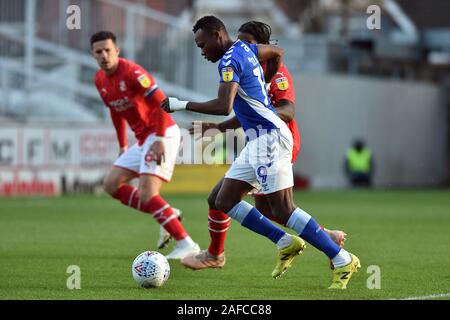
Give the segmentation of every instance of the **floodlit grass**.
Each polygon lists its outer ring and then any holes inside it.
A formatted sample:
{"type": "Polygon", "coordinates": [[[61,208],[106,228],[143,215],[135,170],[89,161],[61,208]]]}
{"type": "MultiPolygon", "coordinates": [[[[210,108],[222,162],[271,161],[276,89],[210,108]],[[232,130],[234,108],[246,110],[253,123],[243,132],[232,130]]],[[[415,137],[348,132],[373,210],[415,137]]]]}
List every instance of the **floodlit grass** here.
{"type": "MultiPolygon", "coordinates": [[[[326,257],[310,245],[294,262],[292,268],[280,279],[272,279],[270,275],[278,252],[271,242],[233,222],[226,243],[227,264],[224,268],[193,271],[185,268],[177,261],[171,261],[171,277],[163,288],[145,290],[138,287],[131,275],[131,262],[141,251],[155,250],[160,228],[152,217],[124,207],[118,201],[104,197],[31,198],[0,199],[0,299],[221,299],[387,299],[450,293],[450,191],[378,191],[295,192],[296,203],[314,217],[321,224],[330,228],[342,229],[348,233],[346,248],[360,257],[362,267],[349,284],[348,290],[342,292],[328,291],[331,275],[326,257]],[[66,271],[71,264],[81,268],[81,290],[68,290],[65,283],[70,275],[66,271]],[[368,290],[366,283],[370,275],[366,270],[372,264],[381,268],[381,289],[368,290]]],[[[185,216],[184,225],[192,237],[204,248],[209,244],[206,196],[165,196],[169,203],[183,210],[185,216]]],[[[164,255],[172,249],[173,242],[170,247],[161,251],[164,255]]]]}

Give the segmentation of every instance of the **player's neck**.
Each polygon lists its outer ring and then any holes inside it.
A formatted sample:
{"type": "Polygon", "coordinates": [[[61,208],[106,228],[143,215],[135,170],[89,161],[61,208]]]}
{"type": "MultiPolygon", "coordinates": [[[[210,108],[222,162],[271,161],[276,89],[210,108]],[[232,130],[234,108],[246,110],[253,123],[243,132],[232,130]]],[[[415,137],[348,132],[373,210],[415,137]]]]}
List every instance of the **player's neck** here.
{"type": "Polygon", "coordinates": [[[226,53],[233,44],[235,42],[232,39],[228,38],[228,39],[224,41],[223,52],[223,56],[226,53]]]}
{"type": "Polygon", "coordinates": [[[111,69],[105,70],[106,75],[108,76],[112,76],[117,70],[119,66],[120,61],[118,60],[117,62],[111,69]]]}

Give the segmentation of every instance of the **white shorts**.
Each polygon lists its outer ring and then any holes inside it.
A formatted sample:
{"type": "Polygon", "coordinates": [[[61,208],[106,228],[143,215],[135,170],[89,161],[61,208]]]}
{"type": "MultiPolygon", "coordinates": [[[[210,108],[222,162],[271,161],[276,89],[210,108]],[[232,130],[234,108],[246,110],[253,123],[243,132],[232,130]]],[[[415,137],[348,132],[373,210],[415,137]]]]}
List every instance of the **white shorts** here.
{"type": "Polygon", "coordinates": [[[253,186],[261,194],[268,194],[292,187],[294,184],[292,166],[292,147],[293,145],[292,136],[284,136],[276,132],[268,133],[248,142],[225,175],[226,178],[244,181],[253,186]]]}
{"type": "Polygon", "coordinates": [[[156,134],[150,134],[146,139],[144,143],[140,146],[136,143],[119,157],[114,163],[114,166],[135,172],[140,175],[145,175],[145,174],[158,176],[163,180],[167,182],[171,180],[179,149],[180,141],[180,131],[178,125],[174,125],[168,128],[167,127],[163,140],[165,152],[164,162],[159,165],[154,161],[147,162],[145,157],[150,147],[155,141],[156,134]]]}

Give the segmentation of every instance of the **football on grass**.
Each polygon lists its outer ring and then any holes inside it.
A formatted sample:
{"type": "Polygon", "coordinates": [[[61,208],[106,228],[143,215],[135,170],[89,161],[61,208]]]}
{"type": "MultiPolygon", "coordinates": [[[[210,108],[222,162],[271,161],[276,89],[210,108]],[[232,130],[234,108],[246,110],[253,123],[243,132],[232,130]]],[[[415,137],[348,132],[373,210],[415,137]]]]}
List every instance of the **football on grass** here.
{"type": "Polygon", "coordinates": [[[165,256],[158,252],[154,251],[145,251],[137,256],[133,262],[132,267],[132,274],[134,279],[141,287],[146,288],[152,288],[161,287],[168,280],[170,273],[170,266],[165,256]]]}

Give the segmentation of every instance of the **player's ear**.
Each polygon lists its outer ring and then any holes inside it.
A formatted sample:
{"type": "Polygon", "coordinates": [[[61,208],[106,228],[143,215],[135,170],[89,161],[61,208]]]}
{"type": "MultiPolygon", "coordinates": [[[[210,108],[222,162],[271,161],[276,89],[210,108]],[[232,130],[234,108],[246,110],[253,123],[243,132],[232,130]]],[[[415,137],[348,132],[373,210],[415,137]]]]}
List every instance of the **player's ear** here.
{"type": "Polygon", "coordinates": [[[117,55],[120,55],[120,49],[117,45],[116,48],[117,55]]]}
{"type": "Polygon", "coordinates": [[[90,48],[90,52],[93,57],[95,58],[96,57],[93,45],[91,44],[90,48]]]}

